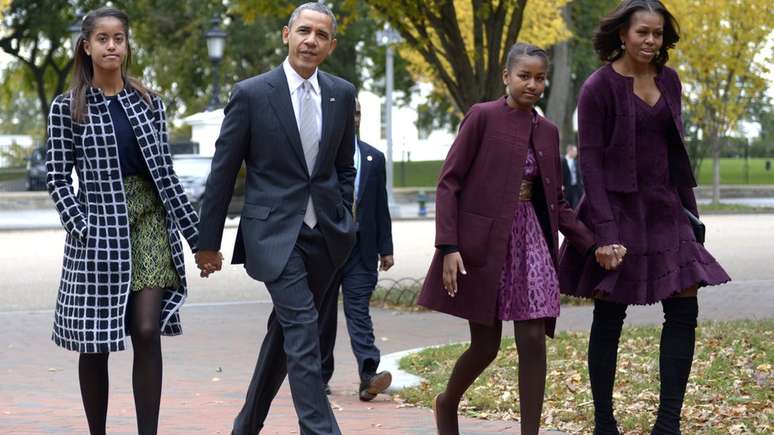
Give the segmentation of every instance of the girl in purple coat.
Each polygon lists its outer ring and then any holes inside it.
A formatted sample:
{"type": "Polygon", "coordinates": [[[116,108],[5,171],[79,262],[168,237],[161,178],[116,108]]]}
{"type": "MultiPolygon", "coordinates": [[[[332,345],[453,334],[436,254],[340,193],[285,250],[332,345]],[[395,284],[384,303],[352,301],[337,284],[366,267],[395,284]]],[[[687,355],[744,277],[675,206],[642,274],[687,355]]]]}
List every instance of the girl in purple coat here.
{"type": "Polygon", "coordinates": [[[605,65],[590,76],[581,89],[578,106],[580,157],[586,192],[578,211],[580,219],[594,231],[600,251],[612,250],[614,244],[625,245],[629,252],[619,267],[603,263],[603,269],[572,248],[564,249],[559,271],[562,290],[572,295],[593,298],[595,304],[588,354],[589,374],[595,409],[595,434],[618,434],[612,401],[619,338],[628,305],[661,303],[665,319],[661,336],[659,368],[661,381],[660,403],[652,434],[679,434],[681,409],[692,362],[698,313],[697,287],[728,282],[730,277],[695,238],[686,210],[699,216],[692,189],[696,185],[682,138],[681,87],[677,72],[665,66],[669,51],[679,39],[675,20],[661,2],[656,0],[626,0],[601,21],[593,40],[595,49],[605,65]]]}
{"type": "Polygon", "coordinates": [[[462,395],[497,355],[500,346],[503,321],[513,321],[518,354],[521,434],[538,434],[542,408],[546,370],[545,334],[552,335],[555,320],[559,313],[559,284],[556,269],[558,229],[582,252],[592,251],[594,243],[591,231],[578,221],[562,194],[561,169],[557,128],[533,110],[544,89],[549,59],[543,50],[527,44],[515,44],[509,52],[503,77],[508,93],[507,97],[473,106],[466,115],[443,167],[437,191],[436,251],[418,302],[424,306],[469,320],[471,344],[456,363],[445,390],[434,399],[433,407],[439,434],[458,434],[457,411],[462,395]]]}

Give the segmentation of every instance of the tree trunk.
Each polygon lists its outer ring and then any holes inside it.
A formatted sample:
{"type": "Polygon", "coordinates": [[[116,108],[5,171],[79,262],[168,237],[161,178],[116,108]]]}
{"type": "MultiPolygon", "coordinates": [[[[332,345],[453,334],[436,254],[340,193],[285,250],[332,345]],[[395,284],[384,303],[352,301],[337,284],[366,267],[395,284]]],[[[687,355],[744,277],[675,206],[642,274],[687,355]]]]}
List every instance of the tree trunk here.
{"type": "MultiPolygon", "coordinates": [[[[47,128],[48,124],[48,115],[51,103],[56,96],[64,92],[68,75],[72,61],[69,61],[62,70],[55,70],[56,78],[54,89],[47,89],[47,85],[45,77],[46,73],[46,67],[30,67],[35,78],[35,85],[40,107],[40,112],[43,121],[43,125],[47,128]]],[[[42,136],[46,137],[46,131],[44,131],[42,136]]]]}
{"type": "Polygon", "coordinates": [[[46,94],[45,73],[44,69],[30,67],[35,78],[35,86],[40,108],[40,112],[43,121],[43,125],[47,128],[48,124],[48,114],[50,102],[46,94]]]}
{"type": "Polygon", "coordinates": [[[720,140],[716,137],[713,141],[713,188],[712,201],[713,205],[720,205],[720,153],[721,147],[720,140]]]}
{"type": "Polygon", "coordinates": [[[554,54],[552,61],[552,70],[550,82],[551,89],[548,102],[546,108],[546,116],[558,125],[563,125],[566,112],[566,101],[568,97],[570,88],[570,77],[571,73],[569,63],[569,45],[567,40],[556,45],[553,50],[554,54]]]}
{"type": "MultiPolygon", "coordinates": [[[[369,3],[387,18],[408,44],[422,56],[435,73],[436,85],[445,87],[459,112],[466,113],[473,104],[498,98],[502,95],[502,68],[511,44],[515,43],[522,27],[527,0],[510,0],[497,7],[490,5],[473,12],[473,29],[485,29],[486,55],[482,53],[471,62],[457,15],[455,1],[420,2],[390,0],[369,3]],[[405,14],[404,10],[413,10],[415,14],[405,14]],[[514,7],[505,8],[512,3],[514,7]]],[[[472,48],[482,43],[481,35],[475,35],[472,48]]]]}
{"type": "Polygon", "coordinates": [[[566,100],[564,121],[562,125],[559,125],[561,138],[564,145],[572,144],[577,146],[577,137],[574,126],[574,118],[577,102],[577,98],[573,95],[574,91],[571,86],[570,94],[566,100]]]}
{"type": "MultiPolygon", "coordinates": [[[[571,85],[571,54],[569,48],[569,40],[565,40],[555,45],[553,50],[552,69],[550,84],[551,88],[549,98],[546,107],[546,116],[556,124],[560,131],[560,147],[563,152],[565,145],[575,140],[564,131],[567,124],[567,118],[572,116],[572,111],[568,109],[568,102],[571,85]]],[[[568,5],[563,8],[562,14],[568,26],[571,25],[568,5]]]]}

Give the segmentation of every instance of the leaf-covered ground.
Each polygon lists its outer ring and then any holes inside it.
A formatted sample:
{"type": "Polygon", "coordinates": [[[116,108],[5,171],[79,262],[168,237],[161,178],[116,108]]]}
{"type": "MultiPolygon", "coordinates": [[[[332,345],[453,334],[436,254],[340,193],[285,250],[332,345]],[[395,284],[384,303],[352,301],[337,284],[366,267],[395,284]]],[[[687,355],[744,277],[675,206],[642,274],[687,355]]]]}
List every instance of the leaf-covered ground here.
{"type": "MultiPolygon", "coordinates": [[[[772,382],[772,367],[774,360],[774,320],[701,323],[698,329],[695,358],[683,411],[683,433],[690,434],[768,434],[773,432],[774,412],[772,382]]],[[[555,428],[574,434],[587,434],[593,431],[593,409],[586,365],[587,333],[571,332],[558,334],[556,339],[548,341],[548,371],[543,418],[545,428],[555,428]]],[[[658,355],[660,327],[626,327],[621,339],[615,393],[616,416],[624,434],[649,433],[658,403],[658,355]]],[[[503,340],[498,358],[468,391],[460,407],[460,413],[477,418],[518,420],[517,356],[513,339],[503,340]]],[[[403,359],[400,367],[423,377],[428,381],[419,387],[402,391],[399,398],[417,405],[428,406],[434,395],[442,391],[455,360],[467,345],[452,345],[426,350],[403,359]]]]}

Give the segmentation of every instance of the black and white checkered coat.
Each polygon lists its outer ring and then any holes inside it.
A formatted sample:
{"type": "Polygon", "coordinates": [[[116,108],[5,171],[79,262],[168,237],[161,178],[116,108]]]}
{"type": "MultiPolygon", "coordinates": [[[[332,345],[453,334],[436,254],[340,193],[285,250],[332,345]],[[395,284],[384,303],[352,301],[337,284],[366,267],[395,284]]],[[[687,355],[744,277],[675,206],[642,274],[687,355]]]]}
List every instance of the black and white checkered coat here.
{"type": "MultiPolygon", "coordinates": [[[[56,307],[52,339],[61,347],[78,352],[100,353],[124,350],[127,333],[126,316],[131,276],[131,247],[126,202],[116,140],[106,98],[97,88],[91,88],[87,93],[88,111],[83,125],[70,119],[70,93],[57,96],[50,108],[47,147],[47,186],[67,233],[64,251],[63,268],[56,307]],[[70,174],[74,166],[78,177],[78,193],[74,191],[70,174]]],[[[182,332],[178,311],[186,297],[186,286],[183,247],[177,231],[183,234],[192,250],[196,251],[198,216],[189,202],[173,170],[168,144],[164,106],[159,97],[153,96],[150,106],[136,90],[124,89],[117,98],[127,114],[167,216],[167,229],[175,266],[180,277],[180,288],[166,289],[160,327],[164,335],[177,335],[182,332]]]]}

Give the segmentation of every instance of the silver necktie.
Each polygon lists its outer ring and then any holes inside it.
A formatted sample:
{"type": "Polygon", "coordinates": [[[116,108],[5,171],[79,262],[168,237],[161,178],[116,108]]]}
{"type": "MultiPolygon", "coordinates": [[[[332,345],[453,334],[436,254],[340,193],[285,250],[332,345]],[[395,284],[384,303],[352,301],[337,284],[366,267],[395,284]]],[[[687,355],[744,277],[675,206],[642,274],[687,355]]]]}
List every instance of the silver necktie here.
{"type": "MultiPolygon", "coordinates": [[[[299,127],[299,132],[302,146],[309,175],[312,177],[319,148],[320,134],[317,124],[317,106],[312,96],[313,90],[312,86],[308,81],[304,81],[300,88],[299,127]]],[[[304,221],[311,229],[318,223],[310,191],[310,195],[304,217],[304,221]]]]}

